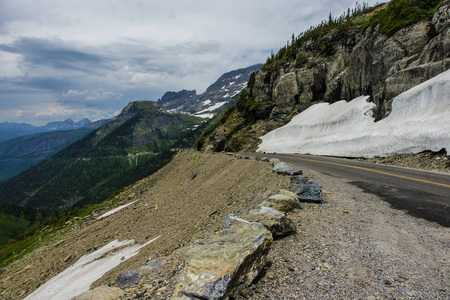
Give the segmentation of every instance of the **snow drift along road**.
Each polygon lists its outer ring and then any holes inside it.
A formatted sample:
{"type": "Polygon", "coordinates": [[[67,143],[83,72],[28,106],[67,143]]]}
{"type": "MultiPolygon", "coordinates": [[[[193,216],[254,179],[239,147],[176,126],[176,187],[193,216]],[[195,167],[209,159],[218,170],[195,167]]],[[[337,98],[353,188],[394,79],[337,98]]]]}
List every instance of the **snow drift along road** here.
{"type": "Polygon", "coordinates": [[[384,119],[374,123],[373,110],[376,104],[368,102],[369,96],[361,96],[349,102],[343,100],[332,104],[324,103],[313,105],[292,119],[291,122],[261,137],[262,141],[257,151],[356,157],[388,156],[399,153],[418,153],[425,150],[438,151],[444,148],[450,151],[450,71],[447,71],[409,90],[394,98],[392,106],[392,113],[384,119]]]}

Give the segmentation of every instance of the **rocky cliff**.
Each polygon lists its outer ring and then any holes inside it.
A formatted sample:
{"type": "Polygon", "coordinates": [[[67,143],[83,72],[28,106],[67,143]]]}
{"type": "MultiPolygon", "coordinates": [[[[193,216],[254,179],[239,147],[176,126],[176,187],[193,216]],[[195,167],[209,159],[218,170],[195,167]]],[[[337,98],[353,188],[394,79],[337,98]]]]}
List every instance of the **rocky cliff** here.
{"type": "Polygon", "coordinates": [[[370,95],[371,99],[377,106],[375,113],[378,120],[383,118],[389,114],[391,101],[395,96],[429,79],[450,68],[450,2],[421,4],[417,1],[395,1],[372,8],[364,8],[336,19],[332,19],[302,34],[284,47],[277,54],[270,57],[260,71],[251,79],[234,107],[227,111],[217,127],[207,138],[202,148],[217,151],[255,150],[260,136],[289,122],[291,118],[314,103],[323,102],[332,103],[342,99],[350,100],[361,95],[370,95]],[[418,21],[418,12],[422,13],[418,21]]]}
{"type": "Polygon", "coordinates": [[[262,64],[256,64],[249,67],[231,71],[224,74],[208,87],[204,93],[197,95],[196,90],[184,90],[177,92],[167,92],[157,102],[172,112],[184,112],[193,113],[202,117],[211,117],[225,108],[227,103],[232,102],[235,96],[246,87],[247,83],[252,72],[256,72],[261,68],[262,64]]]}

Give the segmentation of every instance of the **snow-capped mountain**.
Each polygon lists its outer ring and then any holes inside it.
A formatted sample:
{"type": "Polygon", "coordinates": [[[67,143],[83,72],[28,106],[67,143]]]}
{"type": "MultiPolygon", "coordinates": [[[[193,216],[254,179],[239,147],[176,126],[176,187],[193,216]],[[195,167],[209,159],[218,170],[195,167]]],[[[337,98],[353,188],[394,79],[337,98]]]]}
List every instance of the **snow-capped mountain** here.
{"type": "Polygon", "coordinates": [[[359,157],[387,156],[400,153],[418,153],[425,150],[438,151],[443,148],[450,151],[450,70],[439,75],[395,97],[392,104],[392,113],[382,121],[374,122],[373,111],[376,105],[368,101],[369,96],[361,96],[349,102],[341,101],[332,104],[324,103],[313,105],[295,117],[287,124],[261,137],[262,141],[257,151],[274,152],[359,157]]]}
{"type": "Polygon", "coordinates": [[[249,67],[228,72],[222,75],[215,83],[208,87],[204,93],[197,95],[196,90],[184,90],[177,92],[168,92],[164,94],[162,98],[158,100],[158,103],[162,105],[170,112],[180,112],[191,113],[204,118],[210,118],[223,109],[232,99],[235,96],[246,87],[248,81],[251,73],[257,71],[261,68],[262,64],[257,64],[249,67]]]}

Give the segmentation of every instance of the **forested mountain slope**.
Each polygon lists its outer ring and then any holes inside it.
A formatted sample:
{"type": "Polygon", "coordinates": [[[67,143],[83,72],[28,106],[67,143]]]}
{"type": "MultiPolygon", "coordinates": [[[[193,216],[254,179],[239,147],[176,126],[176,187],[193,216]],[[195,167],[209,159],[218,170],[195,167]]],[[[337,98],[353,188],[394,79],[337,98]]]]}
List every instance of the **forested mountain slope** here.
{"type": "Polygon", "coordinates": [[[10,203],[54,210],[66,209],[75,205],[79,206],[90,203],[97,203],[104,200],[108,195],[156,171],[171,159],[174,153],[170,149],[178,141],[189,143],[189,140],[183,140],[191,131],[203,121],[199,118],[180,114],[168,114],[158,103],[147,101],[131,102],[117,118],[99,128],[90,134],[61,151],[51,158],[31,168],[6,182],[0,184],[0,203],[10,203]]]}

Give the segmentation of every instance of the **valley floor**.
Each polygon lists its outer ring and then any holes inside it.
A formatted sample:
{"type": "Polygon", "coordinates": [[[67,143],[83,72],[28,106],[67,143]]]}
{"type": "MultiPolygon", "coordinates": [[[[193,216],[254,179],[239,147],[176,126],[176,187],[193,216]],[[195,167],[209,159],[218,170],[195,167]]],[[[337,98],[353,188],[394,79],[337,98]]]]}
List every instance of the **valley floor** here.
{"type": "MultiPolygon", "coordinates": [[[[303,203],[304,209],[291,212],[289,216],[297,226],[298,234],[274,241],[269,254],[269,263],[253,286],[242,292],[242,298],[259,299],[448,299],[450,282],[450,229],[424,220],[415,218],[391,207],[376,196],[367,193],[339,178],[304,170],[306,176],[317,181],[323,187],[324,205],[303,203]]],[[[125,288],[129,298],[150,299],[169,299],[176,282],[176,275],[182,267],[182,256],[196,239],[218,234],[223,218],[229,213],[241,215],[258,205],[261,193],[289,186],[289,178],[273,174],[268,163],[236,158],[221,154],[206,154],[195,152],[183,152],[171,163],[154,175],[142,180],[119,195],[121,204],[137,201],[112,215],[97,220],[105,211],[99,211],[85,219],[75,221],[63,230],[54,234],[53,242],[38,249],[7,267],[0,277],[0,299],[22,299],[55,275],[76,262],[80,257],[117,239],[121,241],[134,239],[138,244],[143,244],[160,235],[160,238],[141,249],[139,253],[105,274],[93,286],[104,284],[118,286],[114,281],[120,273],[145,264],[148,260],[161,262],[162,266],[158,271],[145,274],[139,284],[125,288]]]]}

